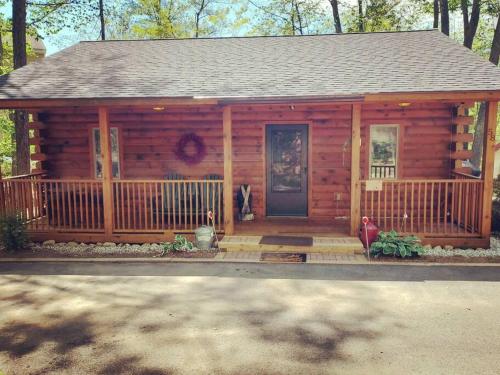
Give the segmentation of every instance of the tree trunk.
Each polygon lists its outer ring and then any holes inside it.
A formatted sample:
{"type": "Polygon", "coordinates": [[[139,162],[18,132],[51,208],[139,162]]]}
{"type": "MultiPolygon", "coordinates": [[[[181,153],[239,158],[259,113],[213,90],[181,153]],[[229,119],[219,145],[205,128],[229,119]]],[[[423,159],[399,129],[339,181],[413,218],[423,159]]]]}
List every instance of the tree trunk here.
{"type": "Polygon", "coordinates": [[[100,32],[101,40],[106,40],[105,26],[104,7],[104,0],[99,0],[99,7],[100,27],[100,32]]]}
{"type": "Polygon", "coordinates": [[[358,0],[358,31],[360,32],[364,32],[364,26],[363,13],[362,0],[358,0]]]}
{"type": "Polygon", "coordinates": [[[484,126],[486,107],[485,102],[481,102],[479,108],[477,118],[476,126],[474,132],[474,138],[472,147],[473,153],[472,157],[470,161],[474,167],[479,169],[481,165],[481,159],[482,155],[484,126]]]}
{"type": "MultiPolygon", "coordinates": [[[[474,138],[472,150],[473,154],[471,162],[476,168],[480,168],[481,164],[481,160],[483,145],[483,140],[484,126],[486,106],[484,102],[480,104],[477,121],[474,133],[474,138]]],[[[499,63],[500,51],[500,18],[499,16],[497,23],[494,35],[491,49],[490,54],[489,61],[496,65],[500,64],[499,63]]]]}
{"type": "Polygon", "coordinates": [[[464,30],[464,46],[472,50],[472,46],[479,22],[480,14],[480,0],[473,0],[471,15],[469,21],[468,10],[468,0],[461,0],[461,6],[463,18],[464,30]]]}
{"type": "Polygon", "coordinates": [[[439,0],[434,0],[433,5],[433,12],[434,17],[433,24],[433,28],[436,29],[439,27],[439,12],[440,14],[439,7],[439,0]]]}
{"type": "MultiPolygon", "coordinates": [[[[26,0],[13,0],[12,5],[12,29],[13,51],[13,64],[15,70],[27,64],[26,41],[26,0]]],[[[30,163],[29,136],[27,124],[27,113],[23,111],[17,110],[14,113],[16,152],[14,159],[13,168],[13,175],[25,174],[30,173],[30,163]]]]}
{"type": "Polygon", "coordinates": [[[500,16],[497,21],[497,23],[495,31],[491,49],[489,61],[498,66],[499,65],[500,51],[500,16]]]}
{"type": "Polygon", "coordinates": [[[295,2],[295,9],[297,13],[297,18],[299,26],[299,29],[300,35],[303,35],[304,33],[302,21],[302,19],[299,7],[298,2],[295,2]]]}
{"type": "Polygon", "coordinates": [[[449,11],[448,0],[440,0],[440,4],[441,22],[441,30],[444,34],[449,35],[449,11]]]}
{"type": "Polygon", "coordinates": [[[338,4],[338,0],[329,0],[332,8],[333,17],[335,29],[336,34],[337,33],[342,33],[342,29],[340,17],[338,4]]]}

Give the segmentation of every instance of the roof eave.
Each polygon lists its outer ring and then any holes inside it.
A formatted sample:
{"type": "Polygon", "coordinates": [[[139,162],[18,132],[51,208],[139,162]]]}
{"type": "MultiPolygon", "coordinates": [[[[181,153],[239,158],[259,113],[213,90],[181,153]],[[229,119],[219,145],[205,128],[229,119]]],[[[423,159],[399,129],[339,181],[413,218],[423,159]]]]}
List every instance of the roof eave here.
{"type": "Polygon", "coordinates": [[[441,92],[416,92],[380,93],[368,93],[360,95],[352,95],[336,96],[332,95],[318,96],[274,96],[252,97],[167,97],[109,98],[42,98],[0,99],[0,109],[28,109],[62,107],[97,107],[101,106],[110,107],[121,106],[198,105],[228,105],[261,104],[306,103],[317,103],[340,102],[346,103],[361,102],[367,102],[440,101],[455,102],[478,101],[500,101],[500,90],[491,90],[487,91],[463,91],[441,92]]]}

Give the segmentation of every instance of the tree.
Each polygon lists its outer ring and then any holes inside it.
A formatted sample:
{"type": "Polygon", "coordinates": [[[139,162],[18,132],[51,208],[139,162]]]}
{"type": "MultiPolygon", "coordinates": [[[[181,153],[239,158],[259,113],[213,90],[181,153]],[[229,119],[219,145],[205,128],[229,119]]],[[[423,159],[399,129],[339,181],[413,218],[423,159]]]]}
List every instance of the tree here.
{"type": "MultiPolygon", "coordinates": [[[[479,168],[481,161],[481,156],[483,147],[484,127],[485,118],[486,112],[486,106],[484,102],[482,102],[479,107],[477,119],[474,134],[473,146],[472,147],[473,155],[471,159],[471,162],[474,167],[479,168]]],[[[497,20],[490,51],[489,61],[494,64],[498,66],[499,65],[500,51],[500,15],[497,20]]]]}
{"type": "Polygon", "coordinates": [[[365,31],[364,27],[363,12],[363,7],[362,0],[358,0],[358,30],[359,32],[363,32],[365,31]]]}
{"type": "Polygon", "coordinates": [[[329,0],[330,4],[332,8],[333,20],[334,20],[335,32],[338,33],[342,33],[342,26],[339,11],[338,0],[329,0]]]}
{"type": "MultiPolygon", "coordinates": [[[[26,0],[13,0],[12,5],[12,23],[13,57],[13,66],[15,70],[22,67],[27,64],[26,39],[26,0]]],[[[15,124],[15,137],[16,151],[13,166],[13,174],[17,175],[22,174],[26,174],[30,172],[29,132],[28,134],[27,112],[19,110],[15,110],[13,115],[13,119],[15,124]]]]}
{"type": "Polygon", "coordinates": [[[100,28],[100,32],[101,40],[105,40],[106,39],[105,22],[104,9],[104,5],[103,0],[99,0],[99,10],[100,28]]]}
{"type": "Polygon", "coordinates": [[[439,2],[439,0],[433,0],[433,28],[436,29],[439,27],[439,16],[440,12],[439,7],[440,7],[439,2]]]}
{"type": "Polygon", "coordinates": [[[468,0],[461,0],[461,8],[463,17],[464,31],[464,41],[463,43],[466,48],[472,49],[472,46],[479,22],[480,17],[481,1],[479,0],[473,0],[472,8],[470,18],[468,14],[468,0]]]}
{"type": "Polygon", "coordinates": [[[449,30],[449,7],[448,0],[440,0],[440,4],[441,24],[441,30],[444,34],[449,35],[450,31],[449,30]]]}
{"type": "Polygon", "coordinates": [[[272,0],[268,1],[248,0],[256,13],[256,17],[254,17],[254,24],[250,34],[271,35],[298,35],[322,33],[331,30],[331,26],[327,24],[327,19],[323,2],[320,0],[272,0]]]}

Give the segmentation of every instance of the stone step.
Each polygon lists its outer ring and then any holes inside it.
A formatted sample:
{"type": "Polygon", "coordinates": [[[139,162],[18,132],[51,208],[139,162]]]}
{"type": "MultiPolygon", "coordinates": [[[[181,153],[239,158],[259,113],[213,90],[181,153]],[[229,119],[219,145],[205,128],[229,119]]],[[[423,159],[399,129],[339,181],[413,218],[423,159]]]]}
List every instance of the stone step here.
{"type": "Polygon", "coordinates": [[[219,243],[219,247],[228,251],[258,251],[281,252],[306,252],[310,253],[319,252],[346,254],[363,253],[363,246],[360,240],[355,237],[320,237],[312,236],[313,240],[313,246],[307,246],[279,245],[259,244],[263,236],[251,235],[230,235],[223,238],[219,243]]]}

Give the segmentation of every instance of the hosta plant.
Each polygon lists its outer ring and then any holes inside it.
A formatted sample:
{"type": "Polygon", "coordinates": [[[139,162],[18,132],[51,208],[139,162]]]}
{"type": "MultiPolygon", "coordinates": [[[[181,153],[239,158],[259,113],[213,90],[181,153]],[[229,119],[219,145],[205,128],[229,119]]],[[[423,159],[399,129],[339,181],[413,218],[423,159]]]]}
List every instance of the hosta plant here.
{"type": "Polygon", "coordinates": [[[400,236],[396,231],[392,230],[389,232],[380,232],[376,241],[371,244],[370,251],[371,255],[375,257],[382,255],[390,255],[403,258],[417,256],[423,254],[423,248],[418,238],[414,236],[400,236]]]}
{"type": "Polygon", "coordinates": [[[192,251],[194,250],[194,246],[192,242],[188,241],[184,236],[180,235],[176,235],[173,242],[167,242],[163,244],[163,255],[170,252],[185,251],[192,251]]]}

